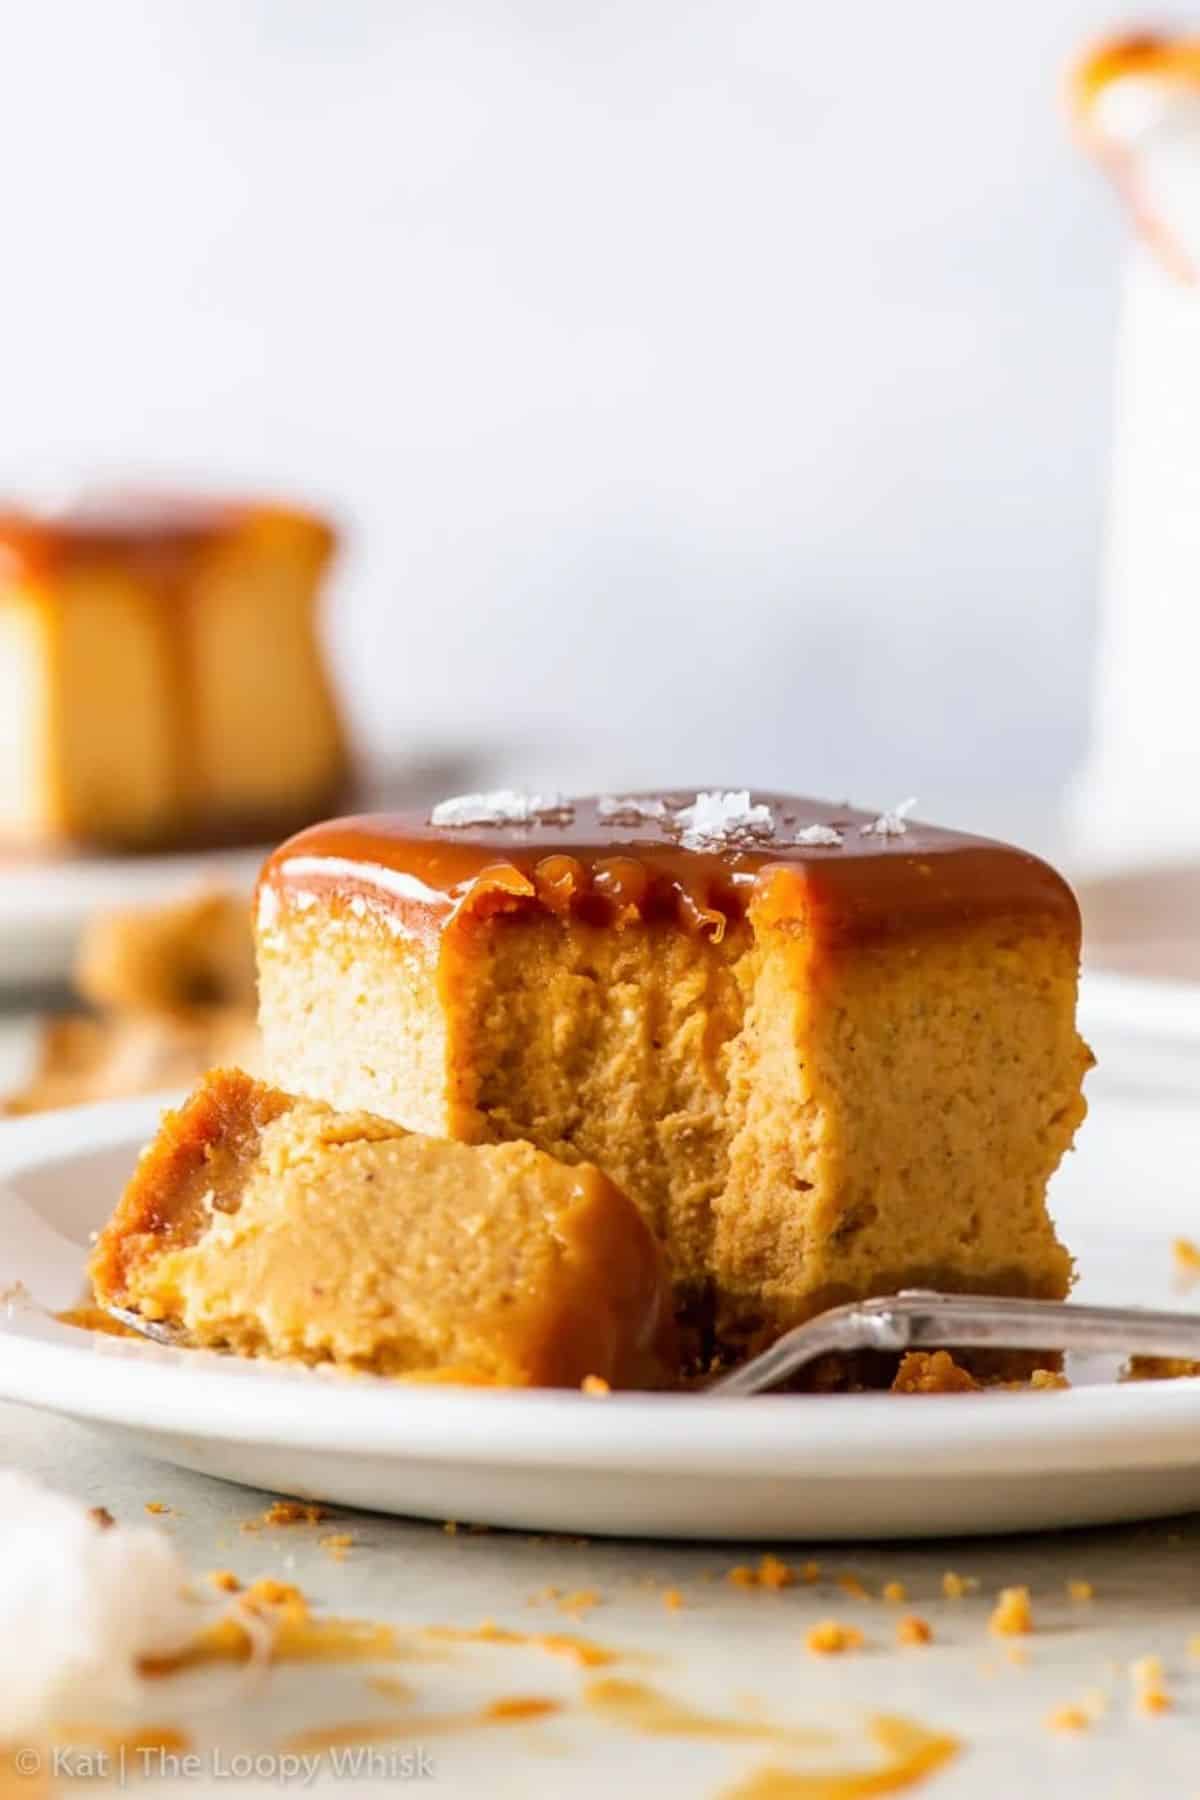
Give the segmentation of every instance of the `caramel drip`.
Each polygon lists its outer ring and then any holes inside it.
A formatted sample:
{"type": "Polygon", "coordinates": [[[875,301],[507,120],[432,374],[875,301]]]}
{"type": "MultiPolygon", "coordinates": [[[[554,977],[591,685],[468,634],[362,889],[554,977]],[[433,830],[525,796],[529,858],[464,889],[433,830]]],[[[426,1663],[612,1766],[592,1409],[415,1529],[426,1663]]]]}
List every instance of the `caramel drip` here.
{"type": "Polygon", "coordinates": [[[776,819],[774,837],[737,837],[709,847],[688,848],[672,819],[623,823],[600,817],[594,799],[575,801],[572,818],[463,829],[437,828],[418,815],[369,815],[332,821],[301,833],[279,848],[264,868],[260,888],[286,903],[289,895],[315,893],[331,905],[369,906],[416,935],[434,935],[459,922],[532,909],[605,927],[666,921],[719,938],[753,911],[769,924],[797,923],[826,942],[857,941],[973,922],[983,917],[1051,916],[1078,942],[1080,916],[1070,888],[1051,868],[1027,853],[987,840],[912,822],[902,836],[865,832],[875,815],[811,799],[763,794],[776,819]],[[843,835],[840,847],[818,847],[794,841],[813,823],[833,827],[843,835]]]}
{"type": "Polygon", "coordinates": [[[131,491],[103,495],[55,512],[37,513],[0,503],[0,577],[12,572],[34,579],[45,579],[68,568],[101,563],[134,570],[165,598],[178,592],[198,556],[240,530],[281,518],[307,525],[325,539],[327,551],[333,549],[334,533],[314,515],[268,503],[131,491]]]}
{"type": "Polygon", "coordinates": [[[1137,232],[1167,272],[1183,284],[1194,285],[1199,277],[1194,259],[1148,198],[1136,152],[1100,124],[1097,111],[1099,99],[1116,83],[1131,78],[1153,80],[1179,88],[1200,88],[1200,38],[1164,36],[1142,33],[1103,39],[1081,58],[1069,75],[1068,101],[1073,125],[1085,149],[1098,161],[1113,183],[1137,232]]]}

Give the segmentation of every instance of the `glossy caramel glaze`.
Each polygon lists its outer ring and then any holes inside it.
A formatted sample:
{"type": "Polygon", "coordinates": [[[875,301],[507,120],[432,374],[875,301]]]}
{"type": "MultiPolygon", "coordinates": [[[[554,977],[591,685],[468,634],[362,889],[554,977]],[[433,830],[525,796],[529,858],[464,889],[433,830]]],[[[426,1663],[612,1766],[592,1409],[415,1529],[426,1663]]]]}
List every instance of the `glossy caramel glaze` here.
{"type": "Polygon", "coordinates": [[[32,511],[0,502],[0,577],[44,580],[70,568],[104,563],[170,576],[176,565],[185,564],[208,546],[246,528],[278,520],[309,526],[323,537],[327,551],[332,549],[335,535],[325,522],[306,512],[267,503],[158,492],[124,491],[83,499],[59,511],[32,511]]]}
{"type": "MultiPolygon", "coordinates": [[[[571,817],[518,825],[434,827],[425,816],[384,814],[339,819],[308,829],[283,844],[268,861],[260,882],[260,919],[297,894],[316,894],[325,903],[368,906],[414,934],[430,935],[465,917],[530,908],[614,927],[639,921],[674,920],[717,937],[752,910],[761,923],[798,922],[822,942],[853,942],[1010,916],[1050,923],[1078,944],[1080,914],[1072,891],[1053,869],[1027,852],[984,839],[910,821],[902,836],[866,833],[876,815],[798,796],[755,794],[773,809],[774,837],[735,837],[701,849],[686,848],[674,820],[601,819],[594,799],[576,800],[571,817]],[[839,848],[796,843],[798,833],[817,823],[843,834],[839,848]]],[[[670,809],[688,805],[694,794],[666,794],[670,809]]]]}

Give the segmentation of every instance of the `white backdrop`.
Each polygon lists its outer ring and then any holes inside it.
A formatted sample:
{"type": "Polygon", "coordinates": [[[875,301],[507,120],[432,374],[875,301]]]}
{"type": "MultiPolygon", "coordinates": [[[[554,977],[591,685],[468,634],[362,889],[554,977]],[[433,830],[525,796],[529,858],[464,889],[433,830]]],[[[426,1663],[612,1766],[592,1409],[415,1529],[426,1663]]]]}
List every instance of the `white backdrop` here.
{"type": "Polygon", "coordinates": [[[1084,742],[1121,225],[1110,197],[1069,146],[1057,105],[1062,64],[1112,14],[1090,0],[868,0],[832,7],[824,0],[517,0],[0,0],[0,488],[104,472],[292,488],[330,502],[357,530],[338,596],[336,654],[369,742],[475,742],[538,782],[753,781],[889,802],[912,790],[928,812],[1043,837],[1084,742]]]}

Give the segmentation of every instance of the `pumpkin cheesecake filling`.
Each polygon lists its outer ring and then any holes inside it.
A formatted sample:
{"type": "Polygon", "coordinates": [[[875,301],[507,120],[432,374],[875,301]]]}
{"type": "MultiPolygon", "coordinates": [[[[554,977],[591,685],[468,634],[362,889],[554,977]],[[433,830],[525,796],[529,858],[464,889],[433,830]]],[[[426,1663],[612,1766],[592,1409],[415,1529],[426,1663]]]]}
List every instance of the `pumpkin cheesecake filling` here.
{"type": "Polygon", "coordinates": [[[675,1378],[678,1367],[663,1254],[638,1213],[607,1177],[586,1164],[566,1167],[523,1142],[477,1148],[409,1133],[383,1119],[293,1097],[236,1071],[214,1071],[179,1112],[168,1114],[98,1242],[89,1267],[98,1301],[178,1326],[195,1345],[399,1375],[511,1386],[577,1386],[590,1376],[612,1387],[655,1387],[675,1378]]]}
{"type": "Polygon", "coordinates": [[[782,795],[710,794],[574,801],[513,795],[469,796],[419,816],[337,820],[288,840],[266,864],[255,909],[265,1081],[217,1070],[160,1130],[99,1242],[90,1266],[99,1302],[177,1325],[197,1344],[399,1375],[511,1385],[668,1386],[711,1360],[740,1356],[829,1305],[912,1286],[1062,1298],[1074,1272],[1046,1209],[1046,1185],[1085,1113],[1080,1083],[1092,1059],[1074,1027],[1081,926],[1073,894],[1053,869],[1023,851],[921,824],[782,795]]]}
{"type": "Polygon", "coordinates": [[[1080,917],[1069,887],[1038,858],[990,841],[790,796],[526,802],[520,816],[458,802],[428,818],[388,816],[341,820],[294,837],[266,865],[258,905],[260,1009],[268,1074],[286,1087],[470,1145],[526,1141],[565,1163],[595,1163],[635,1202],[669,1253],[680,1317],[706,1327],[712,1349],[735,1355],[836,1301],[915,1285],[1057,1298],[1069,1291],[1073,1266],[1046,1213],[1045,1187],[1085,1112],[1080,1082],[1092,1058],[1074,1028],[1080,917]],[[745,799],[724,824],[700,803],[745,799]]]}

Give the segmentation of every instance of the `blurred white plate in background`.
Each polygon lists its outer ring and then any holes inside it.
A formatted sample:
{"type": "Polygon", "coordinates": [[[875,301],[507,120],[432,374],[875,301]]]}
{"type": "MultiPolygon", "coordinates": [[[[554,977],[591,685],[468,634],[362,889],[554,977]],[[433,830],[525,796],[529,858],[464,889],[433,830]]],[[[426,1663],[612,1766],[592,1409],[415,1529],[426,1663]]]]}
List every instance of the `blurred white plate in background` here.
{"type": "Polygon", "coordinates": [[[76,945],[85,923],[96,913],[122,907],[156,904],[206,887],[225,887],[250,895],[266,852],[264,846],[237,851],[212,851],[153,856],[18,861],[0,867],[0,988],[28,989],[64,981],[69,974],[76,945]]]}
{"type": "MultiPolygon", "coordinates": [[[[0,861],[0,989],[28,990],[67,980],[81,930],[93,914],[115,908],[155,904],[208,887],[225,887],[251,895],[260,867],[273,845],[267,842],[250,848],[118,857],[64,857],[0,861]]],[[[480,784],[480,755],[472,751],[448,749],[421,753],[374,764],[362,776],[361,789],[344,808],[347,812],[423,806],[445,795],[480,784]]]]}

